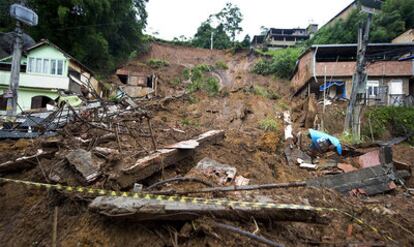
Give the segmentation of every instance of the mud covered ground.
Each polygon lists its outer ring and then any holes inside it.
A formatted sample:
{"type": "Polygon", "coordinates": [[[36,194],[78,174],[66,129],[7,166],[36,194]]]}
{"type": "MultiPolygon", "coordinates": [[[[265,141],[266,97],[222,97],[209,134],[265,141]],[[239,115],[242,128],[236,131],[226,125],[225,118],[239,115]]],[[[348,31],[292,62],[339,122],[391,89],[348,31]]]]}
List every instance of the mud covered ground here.
{"type": "MultiPolygon", "coordinates": [[[[88,211],[87,204],[92,199],[70,194],[62,194],[51,191],[35,190],[14,184],[0,184],[0,240],[3,246],[51,246],[53,213],[58,206],[58,246],[263,246],[242,236],[215,228],[213,222],[227,223],[258,234],[286,246],[414,246],[414,198],[402,186],[390,193],[371,197],[340,195],[333,191],[309,188],[297,188],[224,194],[220,193],[197,195],[212,198],[225,197],[242,200],[256,200],[265,197],[277,203],[292,203],[333,208],[337,208],[363,220],[364,224],[359,224],[352,217],[336,212],[321,212],[331,221],[324,225],[286,222],[257,221],[250,219],[230,222],[215,218],[204,218],[189,222],[148,222],[138,223],[109,218],[88,211]]],[[[160,180],[186,174],[201,159],[208,157],[237,168],[237,173],[249,179],[251,184],[279,183],[305,180],[322,174],[288,165],[283,153],[283,124],[280,118],[281,113],[295,103],[288,100],[289,90],[288,83],[272,78],[253,75],[249,72],[254,59],[245,54],[234,54],[156,44],[149,54],[129,65],[141,67],[148,58],[166,59],[171,65],[154,71],[160,76],[161,93],[158,99],[140,102],[141,107],[151,112],[151,121],[157,144],[160,147],[193,137],[207,130],[216,129],[225,129],[225,140],[215,145],[207,146],[197,151],[195,155],[143,181],[144,187],[160,180]],[[185,89],[185,85],[171,85],[170,80],[182,73],[182,69],[202,63],[214,64],[218,60],[224,60],[229,66],[222,79],[223,89],[216,97],[200,92],[163,102],[163,96],[178,95],[185,89]],[[250,89],[255,83],[278,92],[282,98],[275,100],[253,93],[250,89]],[[275,118],[279,125],[277,131],[266,131],[259,128],[259,122],[268,117],[275,118]]],[[[58,145],[44,147],[45,139],[18,141],[7,141],[0,143],[0,163],[20,157],[34,154],[38,148],[58,150],[57,155],[39,160],[30,169],[0,175],[5,177],[47,183],[47,174],[63,166],[61,173],[64,184],[83,185],[64,161],[64,154],[79,147],[88,148],[86,144],[81,144],[73,137],[92,138],[105,134],[102,130],[93,129],[80,123],[71,123],[60,133],[58,145]]],[[[132,162],[146,154],[142,150],[151,150],[152,144],[147,125],[137,120],[126,125],[135,126],[134,135],[120,134],[123,154],[105,159],[104,167],[105,173],[91,186],[98,188],[118,189],[108,179],[108,174],[113,173],[121,162],[132,162]]],[[[413,166],[414,148],[404,143],[394,147],[394,157],[413,166]]],[[[199,184],[172,184],[159,189],[177,188],[184,189],[200,188],[199,184]]],[[[332,118],[325,124],[334,131],[336,119],[332,118]]],[[[102,146],[117,149],[118,145],[115,140],[102,146]]],[[[413,187],[413,178],[406,185],[413,187]]],[[[346,161],[343,157],[334,157],[346,161]]]]}

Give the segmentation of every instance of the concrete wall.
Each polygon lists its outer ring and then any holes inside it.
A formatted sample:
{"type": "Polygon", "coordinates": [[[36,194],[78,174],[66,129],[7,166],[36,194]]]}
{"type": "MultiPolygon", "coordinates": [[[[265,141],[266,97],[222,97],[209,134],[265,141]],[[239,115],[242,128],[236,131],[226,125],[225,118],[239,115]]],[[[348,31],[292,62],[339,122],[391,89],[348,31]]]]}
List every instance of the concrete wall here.
{"type": "MultiPolygon", "coordinates": [[[[367,71],[369,76],[414,76],[413,65],[413,61],[380,61],[373,63],[368,63],[367,67],[367,71]]],[[[352,61],[350,62],[318,62],[316,65],[316,72],[318,76],[325,74],[325,65],[327,75],[342,76],[349,76],[354,74],[356,69],[356,62],[352,61]]]]}
{"type": "Polygon", "coordinates": [[[408,30],[399,36],[395,38],[392,42],[393,43],[413,43],[414,41],[414,29],[409,29],[411,30],[408,30]]]}
{"type": "MultiPolygon", "coordinates": [[[[23,87],[43,88],[54,89],[60,89],[69,90],[69,78],[66,76],[50,75],[40,74],[36,74],[20,73],[20,78],[19,85],[23,87]]],[[[10,81],[10,71],[0,71],[0,85],[9,85],[10,81]]]]}
{"type": "Polygon", "coordinates": [[[340,20],[344,20],[348,19],[352,12],[358,8],[357,3],[354,3],[348,6],[343,10],[339,13],[327,23],[323,26],[326,27],[330,27],[334,25],[340,20]]]}
{"type": "MultiPolygon", "coordinates": [[[[47,90],[28,88],[19,88],[18,95],[18,103],[22,109],[26,111],[31,109],[31,102],[33,97],[38,96],[46,96],[54,100],[60,95],[56,92],[58,91],[47,90]]],[[[8,87],[0,86],[0,94],[1,94],[5,93],[3,92],[8,89],[8,87]]],[[[18,108],[18,112],[21,112],[20,108],[18,108]]],[[[0,111],[0,115],[5,112],[0,111]]]]}
{"type": "Polygon", "coordinates": [[[297,70],[291,81],[293,86],[295,90],[297,90],[306,84],[313,76],[313,66],[312,68],[313,62],[313,51],[310,51],[304,55],[299,61],[297,70]]]}

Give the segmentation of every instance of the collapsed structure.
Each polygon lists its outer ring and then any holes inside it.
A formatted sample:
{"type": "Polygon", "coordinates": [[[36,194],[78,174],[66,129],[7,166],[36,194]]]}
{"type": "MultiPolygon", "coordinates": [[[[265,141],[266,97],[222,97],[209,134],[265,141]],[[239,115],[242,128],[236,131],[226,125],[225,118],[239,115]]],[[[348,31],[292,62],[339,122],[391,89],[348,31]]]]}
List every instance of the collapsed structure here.
{"type": "MultiPolygon", "coordinates": [[[[47,105],[53,106],[56,105],[59,97],[67,95],[75,94],[87,97],[93,95],[98,97],[101,93],[101,88],[100,84],[96,78],[94,72],[64,51],[56,45],[47,40],[42,41],[28,48],[23,55],[23,58],[21,62],[20,85],[18,92],[18,99],[19,111],[37,110],[41,109],[46,110],[47,105]]],[[[0,60],[0,95],[0,111],[5,111],[7,105],[6,92],[8,88],[11,71],[11,55],[0,60]]]]}

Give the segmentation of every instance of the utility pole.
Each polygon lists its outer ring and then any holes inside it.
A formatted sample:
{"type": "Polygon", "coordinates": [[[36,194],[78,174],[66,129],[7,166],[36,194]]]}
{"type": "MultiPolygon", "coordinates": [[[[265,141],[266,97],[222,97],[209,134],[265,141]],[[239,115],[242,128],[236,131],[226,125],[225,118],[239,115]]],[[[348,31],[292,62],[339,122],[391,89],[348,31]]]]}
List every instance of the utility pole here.
{"type": "Polygon", "coordinates": [[[9,89],[6,94],[7,102],[7,116],[15,116],[17,111],[18,94],[17,91],[19,86],[20,72],[20,67],[22,51],[23,44],[22,35],[21,25],[20,21],[16,21],[15,36],[13,50],[13,54],[11,68],[10,80],[9,89]]]}
{"type": "Polygon", "coordinates": [[[214,30],[213,32],[212,30],[211,35],[210,50],[213,50],[214,46],[214,30]]]}
{"type": "Polygon", "coordinates": [[[15,36],[13,48],[13,52],[10,78],[9,89],[6,94],[7,102],[7,116],[11,117],[16,115],[17,111],[18,93],[20,74],[20,69],[22,52],[23,42],[22,35],[23,37],[23,32],[21,28],[22,22],[30,26],[36,26],[38,23],[38,18],[37,14],[33,11],[21,5],[25,3],[25,1],[20,1],[22,4],[15,4],[11,5],[10,10],[10,16],[16,19],[15,36]]]}
{"type": "Polygon", "coordinates": [[[348,106],[345,122],[345,131],[352,134],[352,135],[356,140],[360,140],[360,119],[362,110],[365,103],[366,86],[367,82],[366,61],[366,53],[368,45],[369,39],[370,28],[372,20],[372,14],[368,13],[368,18],[363,28],[359,28],[358,41],[358,47],[356,71],[353,77],[351,97],[348,106]]]}

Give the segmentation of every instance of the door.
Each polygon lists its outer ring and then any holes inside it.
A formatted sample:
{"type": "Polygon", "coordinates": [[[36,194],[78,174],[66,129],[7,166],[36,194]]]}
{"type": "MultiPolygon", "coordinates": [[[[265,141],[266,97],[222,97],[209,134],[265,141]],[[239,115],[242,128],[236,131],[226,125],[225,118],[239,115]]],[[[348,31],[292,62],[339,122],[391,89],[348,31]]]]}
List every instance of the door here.
{"type": "Polygon", "coordinates": [[[399,106],[403,105],[404,96],[403,91],[403,81],[401,80],[391,80],[389,84],[389,105],[399,106]]]}

